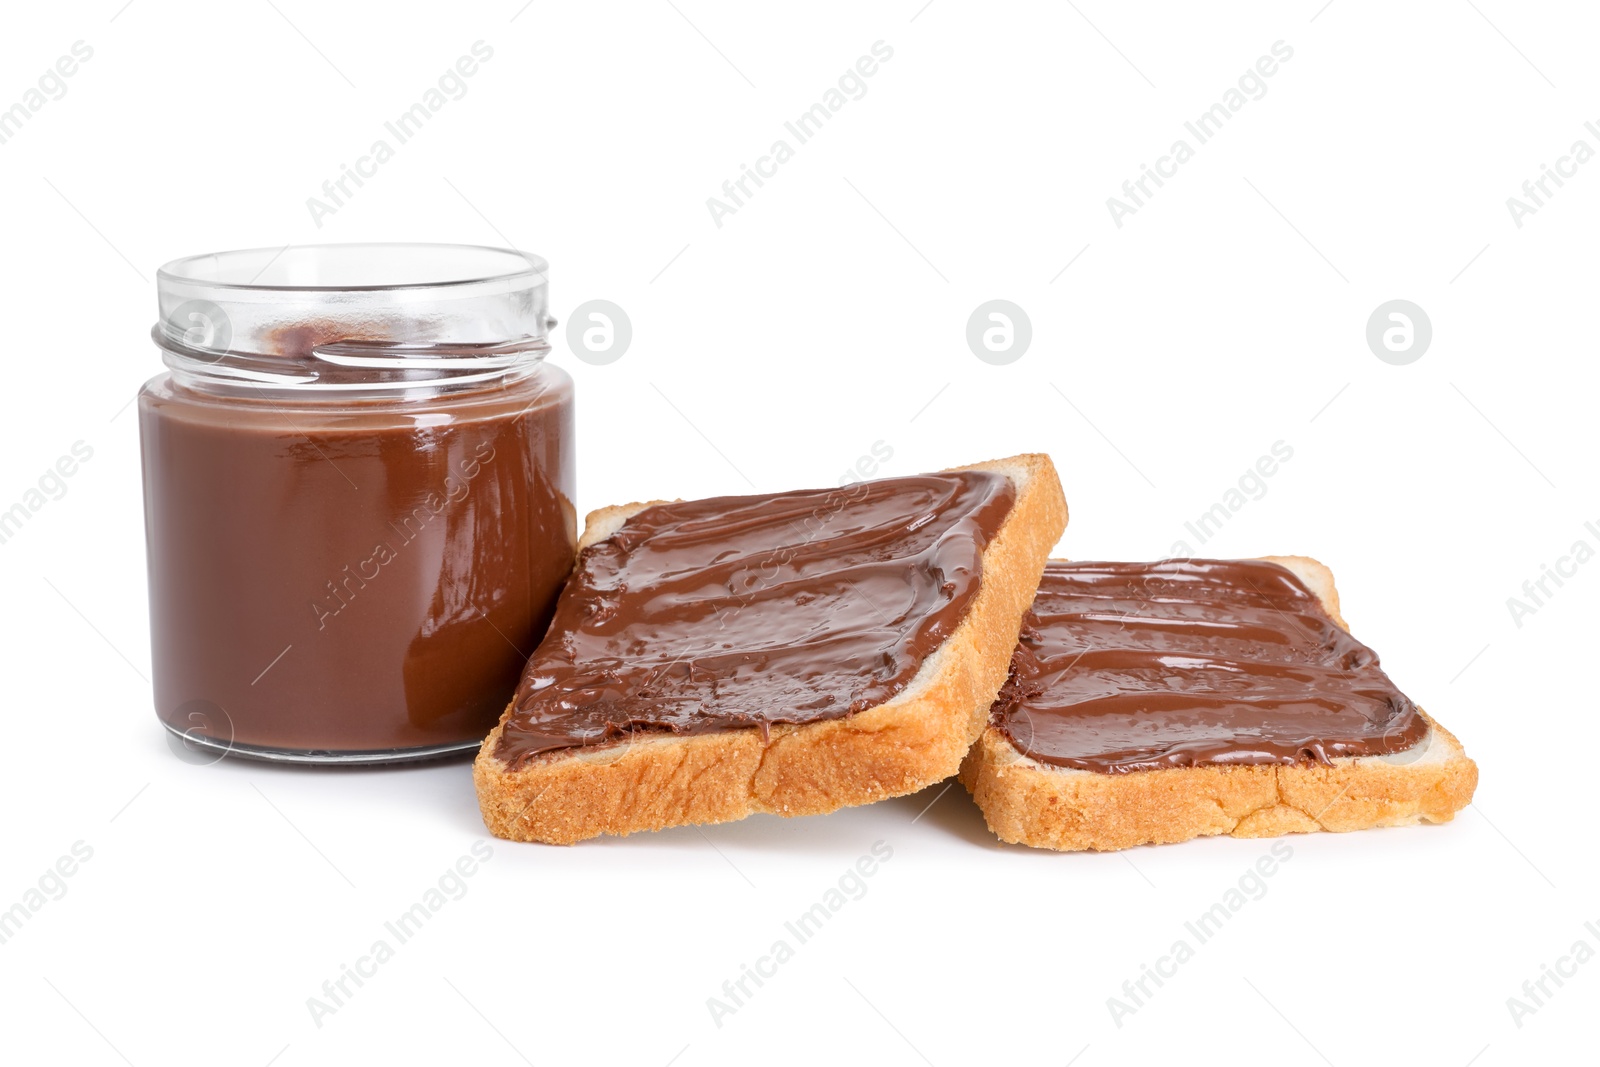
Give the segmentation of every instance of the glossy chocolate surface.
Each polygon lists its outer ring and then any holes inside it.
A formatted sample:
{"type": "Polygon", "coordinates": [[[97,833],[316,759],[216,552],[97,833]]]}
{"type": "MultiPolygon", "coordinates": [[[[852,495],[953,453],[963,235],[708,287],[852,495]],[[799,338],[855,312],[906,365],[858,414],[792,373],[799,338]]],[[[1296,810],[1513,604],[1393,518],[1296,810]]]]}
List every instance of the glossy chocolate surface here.
{"type": "Polygon", "coordinates": [[[515,767],[544,752],[656,734],[685,735],[840,718],[886,701],[905,688],[928,657],[960,625],[979,590],[983,552],[1014,505],[1015,488],[1003,474],[968,471],[871,481],[837,489],[709,499],[649,506],[628,519],[614,535],[584,550],[556,609],[549,635],[528,664],[495,755],[515,767]]]}
{"type": "Polygon", "coordinates": [[[1388,754],[1411,748],[1427,734],[1428,723],[1381,669],[1377,654],[1339,627],[1300,579],[1281,565],[1262,561],[1171,560],[1152,563],[1050,562],[990,720],[1026,755],[1042,763],[1103,773],[1210,765],[1324,763],[1334,758],[1388,754]]]}
{"type": "Polygon", "coordinates": [[[221,401],[157,379],[140,398],[155,696],[158,714],[172,729],[237,749],[336,755],[395,752],[472,744],[490,732],[514,691],[526,656],[542,636],[574,558],[572,385],[563,372],[543,366],[533,377],[510,386],[490,386],[417,404],[296,405],[231,397],[221,401]]]}

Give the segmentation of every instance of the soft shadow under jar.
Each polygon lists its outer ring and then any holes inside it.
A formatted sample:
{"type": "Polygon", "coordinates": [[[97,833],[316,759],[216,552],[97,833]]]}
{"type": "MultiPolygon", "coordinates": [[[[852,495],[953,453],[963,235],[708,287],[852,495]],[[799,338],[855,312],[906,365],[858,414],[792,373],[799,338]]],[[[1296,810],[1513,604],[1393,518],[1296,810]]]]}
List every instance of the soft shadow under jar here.
{"type": "Polygon", "coordinates": [[[156,711],[186,751],[313,763],[391,762],[475,749],[507,704],[573,562],[575,541],[573,388],[568,374],[542,362],[549,345],[545,262],[511,250],[446,245],[347,245],[237,251],[177,260],[158,273],[160,320],[152,332],[169,370],[147,383],[139,397],[156,711]]]}

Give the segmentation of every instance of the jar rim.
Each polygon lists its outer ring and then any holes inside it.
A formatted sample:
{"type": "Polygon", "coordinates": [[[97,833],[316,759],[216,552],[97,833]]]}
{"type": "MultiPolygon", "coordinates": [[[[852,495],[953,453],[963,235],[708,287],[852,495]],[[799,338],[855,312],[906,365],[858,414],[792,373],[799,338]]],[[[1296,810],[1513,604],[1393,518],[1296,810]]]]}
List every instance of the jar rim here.
{"type": "Polygon", "coordinates": [[[477,245],[398,242],[294,245],[193,255],[164,264],[157,274],[158,320],[151,335],[170,371],[184,384],[217,390],[353,396],[427,395],[525,376],[549,350],[548,280],[546,260],[519,250],[477,245]]]}
{"type": "Polygon", "coordinates": [[[543,258],[517,249],[458,243],[401,242],[351,242],[262,247],[191,255],[171,260],[157,270],[158,283],[234,292],[291,293],[387,292],[461,288],[475,285],[513,283],[522,280],[535,285],[545,283],[549,264],[543,258]],[[366,270],[391,272],[388,280],[358,281],[334,280],[347,272],[354,278],[366,270]],[[426,270],[428,275],[404,281],[409,272],[426,270]],[[312,276],[312,280],[293,280],[291,275],[312,276]]]}

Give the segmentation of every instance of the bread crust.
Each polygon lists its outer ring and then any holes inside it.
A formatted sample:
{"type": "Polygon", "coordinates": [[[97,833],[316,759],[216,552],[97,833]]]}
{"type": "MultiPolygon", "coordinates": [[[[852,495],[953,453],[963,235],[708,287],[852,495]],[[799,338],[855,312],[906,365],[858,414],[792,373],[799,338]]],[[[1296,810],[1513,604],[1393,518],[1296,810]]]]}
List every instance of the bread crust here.
{"type": "MultiPolygon", "coordinates": [[[[1064,851],[1121,849],[1144,844],[1174,843],[1202,836],[1268,837],[1294,833],[1447,822],[1473,798],[1478,771],[1455,737],[1423,712],[1431,731],[1415,747],[1390,757],[1337,758],[1330,764],[1207,766],[1105,774],[1044,764],[1021,754],[998,728],[989,725],[964,762],[959,777],[980,808],[991,830],[1005,842],[1064,851]]],[[[1330,570],[1308,557],[1260,557],[1294,571],[1320,599],[1333,620],[1347,630],[1330,570]]]]}
{"type": "MultiPolygon", "coordinates": [[[[987,724],[989,708],[1005,679],[1023,615],[1032,602],[1045,562],[1066,524],[1068,510],[1050,457],[1031,454],[953,469],[997,471],[1009,475],[1018,489],[1015,504],[984,553],[979,590],[964,620],[895,698],[852,716],[815,723],[738,729],[690,737],[659,736],[546,754],[515,771],[493,755],[511,708],[485,741],[474,763],[474,778],[486,827],[497,837],[568,845],[594,836],[736,820],[760,811],[789,816],[817,814],[906,794],[953,775],[987,724]]],[[[649,504],[633,504],[591,512],[580,548],[609,536],[631,515],[649,504]]]]}

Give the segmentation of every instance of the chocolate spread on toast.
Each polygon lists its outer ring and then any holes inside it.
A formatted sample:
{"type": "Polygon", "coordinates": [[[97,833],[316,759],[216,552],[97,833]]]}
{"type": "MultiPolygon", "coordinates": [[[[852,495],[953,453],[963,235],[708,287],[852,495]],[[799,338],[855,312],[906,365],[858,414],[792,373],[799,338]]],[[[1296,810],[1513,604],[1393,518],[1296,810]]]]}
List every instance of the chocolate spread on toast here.
{"type": "Polygon", "coordinates": [[[1023,630],[1007,682],[991,711],[991,720],[1020,752],[1042,763],[1103,773],[1212,765],[1327,763],[1334,758],[1390,754],[1408,749],[1427,736],[1428,723],[1380,668],[1378,655],[1339,626],[1300,579],[1281,565],[1263,561],[1170,560],[1152,563],[1049,562],[1023,630]]]}
{"type": "Polygon", "coordinates": [[[901,692],[965,618],[980,588],[983,552],[1010,512],[1017,494],[1011,480],[998,472],[962,471],[859,483],[838,489],[717,498],[649,506],[628,518],[614,534],[582,551],[547,634],[528,664],[494,754],[515,769],[541,753],[652,736],[683,736],[838,719],[888,701],[901,692]]]}

